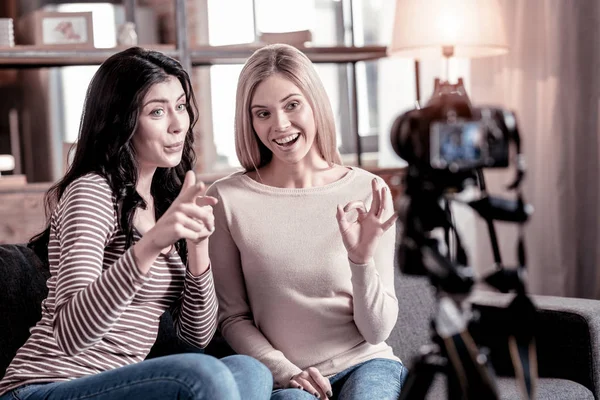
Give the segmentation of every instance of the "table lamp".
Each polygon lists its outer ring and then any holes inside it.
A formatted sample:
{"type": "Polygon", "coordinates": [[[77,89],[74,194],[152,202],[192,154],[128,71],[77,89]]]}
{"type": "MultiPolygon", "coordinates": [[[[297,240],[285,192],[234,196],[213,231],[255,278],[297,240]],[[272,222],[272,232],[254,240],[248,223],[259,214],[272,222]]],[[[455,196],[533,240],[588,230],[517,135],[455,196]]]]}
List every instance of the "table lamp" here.
{"type": "MultiPolygon", "coordinates": [[[[437,78],[434,93],[448,85],[448,66],[450,57],[463,57],[467,58],[484,57],[504,54],[508,52],[508,47],[501,9],[497,0],[397,0],[391,44],[388,48],[388,55],[414,58],[417,95],[417,101],[420,101],[419,76],[419,59],[445,57],[445,81],[440,83],[437,78]]],[[[462,87],[462,78],[455,87],[462,87]]]]}

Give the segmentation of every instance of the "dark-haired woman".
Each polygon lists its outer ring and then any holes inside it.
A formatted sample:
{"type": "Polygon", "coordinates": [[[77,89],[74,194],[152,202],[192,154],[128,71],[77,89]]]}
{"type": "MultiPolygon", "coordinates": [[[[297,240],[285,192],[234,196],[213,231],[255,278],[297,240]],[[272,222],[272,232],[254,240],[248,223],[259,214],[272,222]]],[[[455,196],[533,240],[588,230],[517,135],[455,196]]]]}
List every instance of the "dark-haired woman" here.
{"type": "Polygon", "coordinates": [[[270,398],[272,378],[267,368],[249,356],[233,356],[221,360],[199,353],[173,355],[144,361],[156,338],[160,316],[167,308],[172,308],[178,335],[186,342],[199,348],[205,347],[215,332],[217,307],[207,242],[214,229],[213,207],[217,200],[204,194],[204,184],[196,181],[191,169],[195,160],[192,129],[197,119],[197,110],[189,78],[178,62],[158,52],[132,48],[113,55],[101,65],[88,88],[74,161],[63,179],[51,188],[46,197],[49,219],[47,228],[29,243],[37,253],[48,260],[51,276],[47,283],[49,295],[42,305],[42,318],[31,331],[31,336],[16,354],[0,384],[0,399],[211,399],[253,399],[270,398]]]}

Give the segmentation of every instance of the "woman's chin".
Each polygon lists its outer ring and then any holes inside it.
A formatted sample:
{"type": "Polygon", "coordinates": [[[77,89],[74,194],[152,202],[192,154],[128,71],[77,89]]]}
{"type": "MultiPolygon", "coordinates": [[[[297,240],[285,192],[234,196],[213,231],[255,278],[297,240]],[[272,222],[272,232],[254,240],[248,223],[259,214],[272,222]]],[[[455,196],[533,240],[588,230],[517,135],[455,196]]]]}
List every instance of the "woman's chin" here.
{"type": "Polygon", "coordinates": [[[180,154],[178,157],[167,157],[159,167],[160,168],[173,168],[177,166],[181,163],[182,158],[180,154]]]}

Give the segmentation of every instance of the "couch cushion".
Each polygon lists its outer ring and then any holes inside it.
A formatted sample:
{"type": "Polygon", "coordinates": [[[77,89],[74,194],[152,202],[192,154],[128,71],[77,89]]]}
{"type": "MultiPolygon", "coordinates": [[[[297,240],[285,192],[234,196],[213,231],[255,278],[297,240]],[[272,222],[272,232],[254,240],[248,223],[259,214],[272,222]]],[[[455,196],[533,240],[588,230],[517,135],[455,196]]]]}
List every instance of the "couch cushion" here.
{"type": "MultiPolygon", "coordinates": [[[[591,391],[581,384],[569,380],[548,378],[539,378],[535,399],[540,400],[594,400],[594,396],[591,391]]],[[[523,397],[516,385],[516,379],[502,377],[498,379],[498,388],[500,392],[500,400],[515,400],[522,399],[523,397]]]]}
{"type": "MultiPolygon", "coordinates": [[[[589,348],[594,342],[591,336],[595,328],[589,325],[589,321],[580,315],[569,312],[566,308],[562,310],[540,309],[536,318],[536,343],[539,375],[543,377],[550,377],[561,378],[574,381],[588,388],[594,388],[594,365],[593,354],[589,348]]],[[[480,335],[479,342],[490,350],[492,363],[497,374],[503,376],[515,376],[508,346],[509,327],[513,325],[513,318],[507,308],[481,305],[475,304],[475,308],[480,311],[480,335]]]]}
{"type": "MultiPolygon", "coordinates": [[[[584,386],[572,381],[560,379],[540,378],[538,381],[537,393],[535,399],[540,400],[595,400],[592,392],[584,386]]],[[[514,378],[502,377],[498,377],[496,381],[500,400],[522,400],[523,397],[518,389],[514,378]]],[[[431,400],[447,399],[446,378],[442,375],[437,375],[427,394],[426,399],[431,400]]]]}
{"type": "Polygon", "coordinates": [[[49,272],[33,251],[23,245],[1,245],[0,250],[0,274],[1,278],[0,292],[0,377],[2,377],[7,367],[19,348],[29,336],[29,328],[34,325],[41,317],[41,302],[47,295],[46,281],[49,276],[49,272]]]}
{"type": "Polygon", "coordinates": [[[395,327],[386,341],[394,350],[395,355],[399,357],[405,365],[410,366],[418,354],[420,349],[423,345],[431,343],[431,319],[435,310],[435,299],[433,286],[429,283],[429,279],[425,277],[417,277],[401,274],[398,268],[395,268],[395,288],[399,306],[399,312],[395,327]]]}

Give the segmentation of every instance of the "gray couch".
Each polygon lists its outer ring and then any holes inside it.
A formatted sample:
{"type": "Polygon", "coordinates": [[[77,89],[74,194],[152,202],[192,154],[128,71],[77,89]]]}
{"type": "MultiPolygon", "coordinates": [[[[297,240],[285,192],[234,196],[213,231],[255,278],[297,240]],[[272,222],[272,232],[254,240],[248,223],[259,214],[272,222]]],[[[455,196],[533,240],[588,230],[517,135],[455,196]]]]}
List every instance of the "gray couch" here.
{"type": "MultiPolygon", "coordinates": [[[[535,302],[540,309],[537,343],[540,378],[537,399],[598,399],[600,391],[599,349],[600,301],[550,297],[535,297],[535,302]]],[[[22,245],[0,245],[0,372],[0,378],[16,351],[29,335],[29,329],[40,317],[40,303],[47,293],[45,282],[48,276],[47,269],[28,248],[22,245]]],[[[429,320],[435,306],[433,293],[426,279],[396,275],[396,288],[400,306],[400,313],[396,327],[388,341],[409,368],[420,347],[429,342],[429,320]]],[[[497,380],[502,399],[521,399],[513,378],[513,372],[505,344],[505,306],[510,298],[504,295],[476,294],[474,303],[481,310],[482,318],[481,337],[492,350],[491,357],[495,370],[499,376],[497,380]]],[[[168,312],[162,316],[158,339],[149,357],[194,350],[177,339],[173,330],[171,317],[168,312]]],[[[232,353],[222,338],[217,336],[206,349],[207,353],[220,357],[232,353]]],[[[445,378],[441,376],[436,378],[428,394],[428,399],[445,399],[445,378]]]]}
{"type": "MultiPolygon", "coordinates": [[[[536,399],[569,400],[600,399],[600,301],[546,296],[532,296],[539,311],[536,327],[536,337],[539,377],[536,399]]],[[[388,342],[409,368],[420,347],[429,343],[430,319],[435,307],[433,292],[426,279],[396,274],[396,290],[400,306],[399,318],[388,342]]],[[[501,399],[523,399],[512,377],[514,373],[508,350],[506,329],[509,325],[506,308],[513,296],[488,292],[479,292],[471,297],[474,306],[481,313],[480,338],[490,350],[490,358],[497,377],[497,384],[501,399]]],[[[436,378],[426,399],[447,399],[445,378],[441,376],[436,378]]]]}

